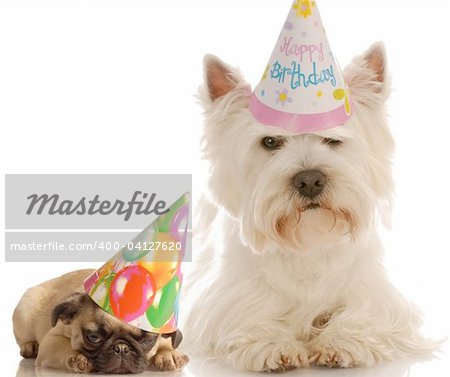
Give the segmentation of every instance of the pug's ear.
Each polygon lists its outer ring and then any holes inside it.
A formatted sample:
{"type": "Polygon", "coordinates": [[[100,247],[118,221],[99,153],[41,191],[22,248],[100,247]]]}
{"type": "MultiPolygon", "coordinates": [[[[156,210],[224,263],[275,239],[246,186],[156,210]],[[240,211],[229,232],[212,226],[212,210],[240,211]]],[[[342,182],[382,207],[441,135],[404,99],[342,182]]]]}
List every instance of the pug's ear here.
{"type": "Polygon", "coordinates": [[[149,350],[153,349],[158,339],[158,334],[141,330],[141,335],[138,339],[140,344],[145,348],[149,350]]]}
{"type": "Polygon", "coordinates": [[[58,320],[60,320],[65,324],[70,324],[73,319],[78,315],[84,301],[86,300],[87,296],[86,294],[77,292],[73,294],[68,297],[62,302],[55,306],[52,312],[51,319],[51,325],[54,326],[57,324],[58,320]]]}
{"type": "Polygon", "coordinates": [[[165,338],[171,338],[172,348],[175,349],[178,347],[181,342],[183,338],[183,336],[180,330],[175,330],[177,331],[170,333],[161,335],[165,338]]]}

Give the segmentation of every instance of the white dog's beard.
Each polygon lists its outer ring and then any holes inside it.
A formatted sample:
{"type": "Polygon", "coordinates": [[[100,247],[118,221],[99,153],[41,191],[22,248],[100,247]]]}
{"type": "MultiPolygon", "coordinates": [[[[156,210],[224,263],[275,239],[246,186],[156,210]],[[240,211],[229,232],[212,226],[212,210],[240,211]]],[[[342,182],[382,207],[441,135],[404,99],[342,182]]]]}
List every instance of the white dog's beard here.
{"type": "Polygon", "coordinates": [[[355,217],[348,209],[334,205],[331,201],[326,199],[306,200],[295,193],[288,206],[286,211],[276,218],[274,226],[280,242],[285,247],[296,250],[301,251],[305,249],[304,245],[307,240],[314,239],[320,242],[321,238],[333,235],[336,237],[355,237],[357,230],[357,223],[355,217]]]}
{"type": "Polygon", "coordinates": [[[349,234],[354,236],[357,229],[357,224],[354,217],[348,209],[334,206],[331,202],[325,199],[319,200],[305,200],[301,198],[294,199],[293,210],[286,214],[279,217],[276,222],[276,229],[281,239],[290,240],[295,235],[301,235],[301,231],[302,227],[307,228],[314,228],[325,233],[336,232],[346,235],[349,234]]]}
{"type": "MultiPolygon", "coordinates": [[[[336,204],[325,195],[312,199],[305,198],[289,187],[289,193],[282,195],[273,195],[271,198],[267,198],[259,204],[257,199],[244,210],[242,215],[241,230],[242,239],[257,253],[268,251],[273,252],[283,250],[283,252],[301,252],[307,249],[306,244],[316,246],[324,242],[329,242],[330,239],[349,238],[354,239],[357,235],[361,219],[352,207],[336,204]]],[[[256,193],[254,197],[259,198],[256,193]]]]}

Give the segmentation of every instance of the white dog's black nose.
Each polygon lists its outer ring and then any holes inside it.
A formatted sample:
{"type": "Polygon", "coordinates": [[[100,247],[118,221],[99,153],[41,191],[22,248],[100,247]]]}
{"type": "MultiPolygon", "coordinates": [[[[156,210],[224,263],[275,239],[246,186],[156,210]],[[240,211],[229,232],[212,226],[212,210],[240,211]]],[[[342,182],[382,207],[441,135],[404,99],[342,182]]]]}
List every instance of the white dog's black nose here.
{"type": "Polygon", "coordinates": [[[129,346],[125,343],[118,343],[114,345],[114,352],[118,354],[127,354],[129,351],[129,346]]]}
{"type": "Polygon", "coordinates": [[[325,175],[321,171],[317,170],[305,170],[307,171],[302,171],[296,174],[293,179],[293,184],[300,194],[311,199],[315,197],[320,194],[325,186],[327,179],[325,175]]]}

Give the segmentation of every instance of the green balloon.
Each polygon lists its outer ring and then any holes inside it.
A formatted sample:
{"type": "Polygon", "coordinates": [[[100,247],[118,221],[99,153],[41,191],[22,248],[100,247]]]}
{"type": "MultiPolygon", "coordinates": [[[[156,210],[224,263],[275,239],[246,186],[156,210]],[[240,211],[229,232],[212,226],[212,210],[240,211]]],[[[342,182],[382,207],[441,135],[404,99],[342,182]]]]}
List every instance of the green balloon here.
{"type": "Polygon", "coordinates": [[[176,301],[178,294],[180,286],[180,282],[177,276],[174,276],[161,290],[161,294],[159,302],[153,302],[152,306],[146,311],[146,315],[151,325],[155,328],[160,328],[172,317],[175,307],[176,301]]]}

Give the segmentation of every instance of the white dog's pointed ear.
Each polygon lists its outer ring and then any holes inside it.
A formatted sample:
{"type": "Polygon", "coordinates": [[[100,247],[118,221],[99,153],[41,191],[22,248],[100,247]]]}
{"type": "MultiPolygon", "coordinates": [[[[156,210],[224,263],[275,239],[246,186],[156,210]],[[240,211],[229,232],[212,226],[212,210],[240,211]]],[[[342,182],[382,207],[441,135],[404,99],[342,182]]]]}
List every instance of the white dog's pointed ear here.
{"type": "Polygon", "coordinates": [[[204,72],[207,92],[210,100],[214,101],[224,96],[237,86],[243,79],[239,70],[231,67],[215,56],[209,54],[204,57],[204,72]]]}
{"type": "Polygon", "coordinates": [[[367,62],[368,68],[372,70],[375,74],[375,80],[380,83],[384,84],[386,80],[386,65],[387,63],[386,52],[384,44],[380,41],[373,44],[364,54],[364,58],[367,62]]]}
{"type": "Polygon", "coordinates": [[[346,82],[350,89],[351,95],[354,99],[365,104],[377,103],[381,102],[384,103],[388,97],[390,92],[390,81],[387,69],[387,61],[385,48],[383,42],[376,42],[366,51],[361,55],[357,56],[353,60],[345,69],[343,73],[346,82]]]}

